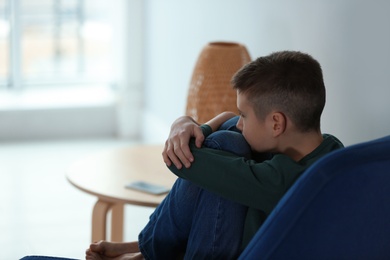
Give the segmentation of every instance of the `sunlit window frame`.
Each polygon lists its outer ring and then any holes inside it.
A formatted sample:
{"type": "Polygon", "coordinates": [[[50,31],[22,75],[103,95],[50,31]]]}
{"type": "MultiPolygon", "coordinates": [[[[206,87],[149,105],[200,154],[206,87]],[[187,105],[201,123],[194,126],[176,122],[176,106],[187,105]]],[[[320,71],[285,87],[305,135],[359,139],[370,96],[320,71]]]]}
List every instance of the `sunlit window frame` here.
{"type": "MultiPolygon", "coordinates": [[[[1,83],[0,88],[13,89],[21,89],[35,84],[27,83],[24,80],[22,70],[22,43],[21,4],[21,0],[5,0],[6,14],[5,16],[9,23],[9,36],[7,40],[9,41],[8,52],[9,53],[8,66],[6,74],[5,82],[1,83]]],[[[78,8],[77,21],[80,26],[84,23],[84,0],[77,0],[77,10],[78,8]]],[[[55,82],[54,84],[64,85],[62,84],[75,85],[96,84],[96,82],[86,82],[83,80],[74,79],[69,79],[69,83],[65,81],[61,82],[55,82]]],[[[77,59],[78,67],[85,65],[85,58],[81,55],[77,59]]],[[[101,84],[114,86],[116,82],[101,82],[101,84]]],[[[61,0],[53,0],[53,5],[57,5],[58,10],[61,0]]],[[[60,14],[60,12],[54,12],[57,21],[60,14]]],[[[83,52],[84,47],[82,43],[79,46],[83,52]]]]}

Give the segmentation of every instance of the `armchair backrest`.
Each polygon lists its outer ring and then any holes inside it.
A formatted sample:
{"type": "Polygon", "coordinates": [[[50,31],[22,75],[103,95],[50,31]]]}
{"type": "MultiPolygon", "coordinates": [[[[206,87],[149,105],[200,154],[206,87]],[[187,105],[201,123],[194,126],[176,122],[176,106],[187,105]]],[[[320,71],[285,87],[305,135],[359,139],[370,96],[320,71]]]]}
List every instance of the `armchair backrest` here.
{"type": "Polygon", "coordinates": [[[240,259],[380,259],[390,257],[390,136],[351,146],[335,151],[316,162],[302,175],[281,200],[241,255],[240,259]]]}

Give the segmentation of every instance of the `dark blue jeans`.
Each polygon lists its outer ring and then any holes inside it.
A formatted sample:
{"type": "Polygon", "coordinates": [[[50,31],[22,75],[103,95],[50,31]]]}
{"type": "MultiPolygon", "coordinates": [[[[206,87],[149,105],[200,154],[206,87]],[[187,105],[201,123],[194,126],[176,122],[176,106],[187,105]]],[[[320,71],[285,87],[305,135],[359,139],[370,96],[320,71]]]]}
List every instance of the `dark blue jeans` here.
{"type": "MultiPolygon", "coordinates": [[[[179,178],[175,183],[171,191],[151,216],[149,222],[139,235],[139,243],[141,251],[146,259],[234,259],[241,253],[241,240],[247,207],[223,198],[188,181],[179,178]]],[[[235,131],[236,117],[221,126],[220,130],[213,133],[203,142],[205,147],[229,151],[242,156],[250,156],[251,152],[250,147],[240,133],[235,131]]]]}
{"type": "MultiPolygon", "coordinates": [[[[173,186],[171,191],[150,217],[149,222],[139,235],[139,244],[145,258],[154,260],[163,259],[236,259],[241,252],[241,242],[247,207],[225,199],[190,182],[179,178],[173,186]]],[[[223,124],[219,129],[204,140],[204,146],[210,148],[224,150],[246,157],[251,156],[251,149],[243,137],[235,127],[238,117],[236,117],[223,124]]],[[[64,260],[67,258],[59,258],[43,256],[27,256],[23,260],[64,260]]]]}

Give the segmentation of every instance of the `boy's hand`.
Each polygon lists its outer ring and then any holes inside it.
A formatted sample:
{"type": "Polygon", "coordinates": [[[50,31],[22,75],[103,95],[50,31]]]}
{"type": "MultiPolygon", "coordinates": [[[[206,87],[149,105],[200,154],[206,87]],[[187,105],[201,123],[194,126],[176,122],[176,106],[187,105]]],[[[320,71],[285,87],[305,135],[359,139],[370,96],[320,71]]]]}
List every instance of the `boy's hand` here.
{"type": "Polygon", "coordinates": [[[171,166],[172,162],[178,169],[181,169],[183,165],[187,168],[189,168],[194,159],[189,147],[189,142],[192,137],[194,137],[196,146],[200,148],[204,140],[204,136],[202,131],[198,123],[194,121],[190,116],[184,116],[179,118],[172,124],[170,133],[167,140],[166,140],[164,149],[162,155],[163,159],[167,166],[171,166]]]}

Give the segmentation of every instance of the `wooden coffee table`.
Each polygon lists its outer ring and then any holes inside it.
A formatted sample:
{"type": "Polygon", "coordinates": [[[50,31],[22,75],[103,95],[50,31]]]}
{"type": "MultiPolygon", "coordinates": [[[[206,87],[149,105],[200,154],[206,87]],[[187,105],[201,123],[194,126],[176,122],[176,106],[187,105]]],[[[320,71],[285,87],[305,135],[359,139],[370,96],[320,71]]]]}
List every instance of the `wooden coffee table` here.
{"type": "Polygon", "coordinates": [[[152,207],[156,207],[165,198],[166,194],[162,195],[153,195],[125,188],[125,185],[131,182],[140,180],[171,188],[177,177],[168,170],[162,159],[161,153],[163,149],[163,145],[143,145],[126,148],[116,149],[94,154],[81,159],[71,165],[67,173],[67,178],[70,183],[79,189],[90,194],[97,196],[98,200],[94,206],[92,216],[92,242],[102,240],[110,240],[107,236],[106,232],[107,228],[107,215],[111,210],[111,241],[123,242],[123,227],[124,205],[129,204],[152,207]]]}

